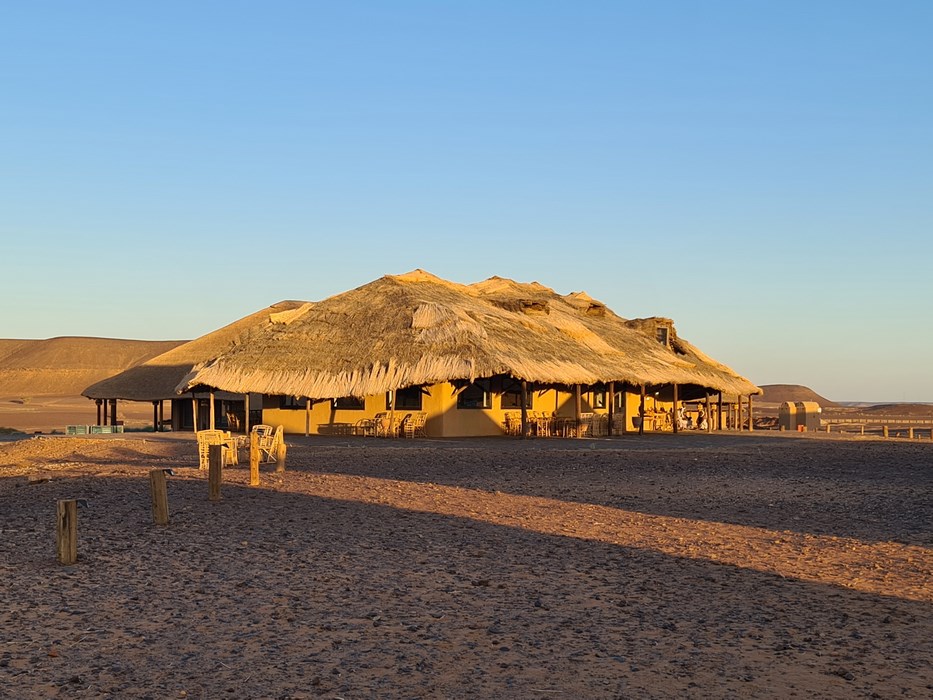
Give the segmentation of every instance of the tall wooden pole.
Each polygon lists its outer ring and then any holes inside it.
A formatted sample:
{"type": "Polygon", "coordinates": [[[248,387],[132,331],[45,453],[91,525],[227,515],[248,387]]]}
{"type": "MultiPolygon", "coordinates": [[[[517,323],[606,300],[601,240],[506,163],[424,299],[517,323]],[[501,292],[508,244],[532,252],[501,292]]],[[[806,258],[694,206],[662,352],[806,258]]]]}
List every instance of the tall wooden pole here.
{"type": "Polygon", "coordinates": [[[164,400],[159,400],[159,432],[164,432],[164,400]]]}
{"type": "Polygon", "coordinates": [[[247,392],[244,396],[244,432],[249,435],[250,429],[250,396],[247,392]]]}
{"type": "Polygon", "coordinates": [[[305,437],[309,437],[310,433],[311,415],[311,399],[306,397],[305,414],[305,437]]]}
{"type": "Polygon", "coordinates": [[[753,402],[753,395],[749,394],[747,398],[748,409],[748,413],[749,429],[750,432],[754,430],[753,402]]]}
{"type": "Polygon", "coordinates": [[[153,409],[153,432],[158,432],[159,428],[158,406],[159,402],[157,401],[152,401],[153,409]]]}
{"type": "Polygon", "coordinates": [[[639,414],[640,418],[638,431],[639,435],[643,435],[644,433],[645,414],[646,394],[647,389],[645,384],[641,384],[641,392],[639,410],[639,414]]]}
{"type": "Polygon", "coordinates": [[[679,433],[679,429],[677,417],[678,415],[678,406],[679,396],[678,385],[675,381],[673,384],[673,412],[672,416],[673,430],[674,433],[679,433]]]}
{"type": "Polygon", "coordinates": [[[718,401],[717,416],[718,430],[721,431],[723,430],[723,403],[722,392],[719,390],[718,395],[717,403],[718,401]]]}
{"type": "Polygon", "coordinates": [[[711,401],[711,397],[709,392],[707,390],[705,397],[706,412],[707,424],[707,432],[710,433],[713,429],[713,421],[711,401]]]}
{"type": "Polygon", "coordinates": [[[199,422],[198,400],[193,391],[192,394],[192,398],[193,420],[193,428],[196,433],[200,430],[199,422]]]}
{"type": "Polygon", "coordinates": [[[526,380],[521,380],[521,411],[520,415],[521,425],[521,435],[523,439],[528,437],[528,430],[529,426],[528,421],[527,406],[528,388],[526,380]]]}
{"type": "Polygon", "coordinates": [[[215,394],[213,388],[209,393],[209,430],[216,430],[215,413],[215,394]]]}
{"type": "Polygon", "coordinates": [[[580,437],[581,433],[582,415],[582,386],[579,384],[575,384],[574,389],[574,409],[575,429],[574,433],[575,437],[580,437]]]}
{"type": "Polygon", "coordinates": [[[59,563],[63,565],[74,565],[77,560],[77,500],[58,500],[57,505],[57,554],[59,563]]]}
{"type": "Polygon", "coordinates": [[[607,410],[608,416],[608,428],[607,432],[610,437],[614,435],[614,413],[615,391],[615,385],[614,381],[610,381],[608,385],[608,394],[607,398],[608,402],[607,410]]]}
{"type": "Polygon", "coordinates": [[[111,416],[110,425],[114,426],[117,425],[117,399],[111,399],[110,405],[111,411],[111,416]]]}
{"type": "Polygon", "coordinates": [[[102,399],[95,399],[97,414],[97,426],[102,425],[101,420],[101,411],[102,399]]]}

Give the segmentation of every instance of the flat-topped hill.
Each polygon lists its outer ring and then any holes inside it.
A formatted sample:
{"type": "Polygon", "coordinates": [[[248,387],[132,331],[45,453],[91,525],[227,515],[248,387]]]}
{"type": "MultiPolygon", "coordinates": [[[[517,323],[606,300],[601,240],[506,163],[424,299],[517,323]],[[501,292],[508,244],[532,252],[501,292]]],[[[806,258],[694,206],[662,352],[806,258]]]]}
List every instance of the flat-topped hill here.
{"type": "Polygon", "coordinates": [[[822,407],[838,407],[838,404],[820,395],[808,387],[800,385],[788,384],[759,385],[764,393],[757,400],[761,402],[779,404],[785,402],[815,401],[822,407]]]}
{"type": "Polygon", "coordinates": [[[0,396],[78,396],[90,384],[114,375],[180,345],[183,341],[152,341],[81,337],[59,337],[43,340],[0,339],[0,396]]]}

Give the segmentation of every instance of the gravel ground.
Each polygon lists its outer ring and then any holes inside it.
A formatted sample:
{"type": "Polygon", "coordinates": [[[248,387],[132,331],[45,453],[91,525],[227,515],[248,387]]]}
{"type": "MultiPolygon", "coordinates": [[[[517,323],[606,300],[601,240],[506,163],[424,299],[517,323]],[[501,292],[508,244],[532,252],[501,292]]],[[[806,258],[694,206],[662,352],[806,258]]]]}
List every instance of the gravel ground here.
{"type": "Polygon", "coordinates": [[[42,437],[0,444],[0,693],[3,698],[732,698],[929,698],[933,689],[933,443],[816,439],[774,435],[650,436],[603,440],[349,440],[289,438],[288,471],[279,475],[263,464],[262,485],[250,488],[245,463],[225,470],[222,501],[209,502],[192,436],[42,437]],[[79,561],[66,568],[55,562],[55,502],[66,497],[88,499],[79,513],[79,561]],[[169,467],[170,525],[152,525],[148,469],[169,467]]]}

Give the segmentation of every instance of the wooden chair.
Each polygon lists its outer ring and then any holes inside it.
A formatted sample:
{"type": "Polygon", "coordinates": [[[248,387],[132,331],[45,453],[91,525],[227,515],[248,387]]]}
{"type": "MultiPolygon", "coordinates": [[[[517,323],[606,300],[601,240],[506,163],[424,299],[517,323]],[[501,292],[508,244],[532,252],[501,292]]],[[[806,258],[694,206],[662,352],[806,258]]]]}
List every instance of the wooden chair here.
{"type": "Polygon", "coordinates": [[[272,426],[264,424],[258,424],[252,428],[252,431],[258,435],[258,445],[260,453],[260,462],[265,463],[276,462],[276,455],[279,443],[283,438],[283,428],[281,425],[274,428],[272,426]]]}
{"type": "Polygon", "coordinates": [[[391,413],[387,412],[381,412],[376,414],[374,419],[375,429],[375,435],[378,437],[399,437],[403,425],[407,415],[404,416],[397,414],[393,417],[391,413]]]}
{"type": "Polygon", "coordinates": [[[354,428],[354,434],[361,436],[375,436],[375,423],[373,419],[363,418],[356,421],[354,428]]]}
{"type": "Polygon", "coordinates": [[[404,433],[406,438],[427,437],[425,430],[426,416],[426,412],[416,412],[406,416],[404,420],[404,433]]]}
{"type": "Polygon", "coordinates": [[[223,447],[222,451],[223,465],[234,465],[238,463],[238,457],[236,448],[230,434],[224,431],[218,430],[204,430],[196,432],[199,458],[199,469],[204,470],[209,469],[209,453],[211,445],[220,445],[223,447]]]}

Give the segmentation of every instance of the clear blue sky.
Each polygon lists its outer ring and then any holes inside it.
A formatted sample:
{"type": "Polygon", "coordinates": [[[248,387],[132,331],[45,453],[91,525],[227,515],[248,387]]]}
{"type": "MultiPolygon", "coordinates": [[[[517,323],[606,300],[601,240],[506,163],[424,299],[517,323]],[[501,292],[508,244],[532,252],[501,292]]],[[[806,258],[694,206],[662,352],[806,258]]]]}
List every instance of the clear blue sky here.
{"type": "Polygon", "coordinates": [[[585,290],[624,317],[670,315],[682,336],[758,383],[802,383],[835,400],[933,401],[933,1],[829,0],[633,2],[235,2],[1,2],[0,14],[0,338],[39,338],[74,335],[152,339],[193,338],[281,299],[321,299],[378,278],[419,268],[464,284],[494,275],[544,283],[562,293],[585,290]]]}

